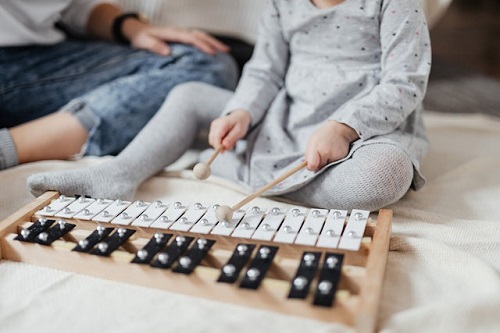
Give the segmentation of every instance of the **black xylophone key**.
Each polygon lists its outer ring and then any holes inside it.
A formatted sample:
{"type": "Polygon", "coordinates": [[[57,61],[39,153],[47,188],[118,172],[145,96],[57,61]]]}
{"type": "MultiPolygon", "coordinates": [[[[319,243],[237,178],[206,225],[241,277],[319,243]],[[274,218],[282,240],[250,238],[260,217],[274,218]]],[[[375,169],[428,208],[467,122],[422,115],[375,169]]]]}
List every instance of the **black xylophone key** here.
{"type": "Polygon", "coordinates": [[[98,243],[94,249],[90,251],[90,255],[91,254],[102,256],[108,256],[120,246],[128,240],[135,232],[135,230],[128,229],[124,228],[119,228],[112,234],[98,243]]]}
{"type": "Polygon", "coordinates": [[[173,272],[185,274],[191,274],[195,268],[196,268],[206,255],[215,242],[214,240],[207,239],[203,238],[199,238],[195,243],[183,256],[179,258],[177,265],[174,267],[173,272]]]}
{"type": "Polygon", "coordinates": [[[162,250],[172,236],[172,234],[167,234],[158,232],[154,234],[154,235],[143,248],[136,253],[136,255],[132,261],[132,263],[144,264],[148,264],[159,251],[162,250]]]}
{"type": "Polygon", "coordinates": [[[176,236],[174,240],[162,251],[159,252],[155,260],[154,260],[149,264],[153,267],[155,267],[167,269],[171,267],[175,262],[187,249],[192,241],[193,241],[194,237],[184,236],[176,236]]]}
{"type": "Polygon", "coordinates": [[[316,273],[318,267],[321,254],[320,252],[305,252],[302,257],[299,267],[292,282],[288,297],[288,298],[299,299],[305,299],[309,292],[311,283],[316,273]]]}
{"type": "Polygon", "coordinates": [[[243,279],[240,284],[240,288],[253,289],[257,289],[262,281],[265,275],[269,269],[272,264],[275,255],[278,250],[278,247],[268,246],[260,246],[256,256],[254,258],[250,264],[248,269],[243,279]]]}
{"type": "Polygon", "coordinates": [[[246,265],[250,258],[255,247],[255,244],[249,244],[241,243],[236,246],[231,257],[226,264],[222,267],[220,276],[217,281],[227,283],[233,283],[237,280],[242,269],[246,265]]]}
{"type": "Polygon", "coordinates": [[[29,227],[26,229],[21,230],[21,232],[15,238],[15,240],[25,241],[26,242],[36,242],[36,239],[39,235],[41,233],[48,229],[55,221],[55,220],[50,219],[49,221],[45,218],[41,217],[34,223],[29,227]]]}
{"type": "Polygon", "coordinates": [[[336,292],[341,275],[342,266],[343,258],[343,254],[326,253],[322,269],[321,270],[313,304],[320,306],[331,307],[333,303],[336,292]]]}
{"type": "Polygon", "coordinates": [[[43,245],[50,245],[56,240],[60,238],[65,235],[77,225],[69,223],[63,219],[61,219],[55,224],[51,227],[40,233],[35,239],[36,243],[43,245]]]}
{"type": "Polygon", "coordinates": [[[88,236],[86,238],[79,241],[76,247],[73,248],[72,251],[83,252],[87,253],[91,251],[94,247],[97,244],[106,238],[115,228],[107,228],[103,226],[98,225],[96,229],[88,236]]]}

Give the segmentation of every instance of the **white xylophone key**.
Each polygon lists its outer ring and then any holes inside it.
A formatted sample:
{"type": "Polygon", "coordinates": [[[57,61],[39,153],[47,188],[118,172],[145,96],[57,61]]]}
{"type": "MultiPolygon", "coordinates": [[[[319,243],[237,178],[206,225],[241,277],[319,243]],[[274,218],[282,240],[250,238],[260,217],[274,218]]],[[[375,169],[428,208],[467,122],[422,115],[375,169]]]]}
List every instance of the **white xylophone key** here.
{"type": "Polygon", "coordinates": [[[127,208],[132,203],[129,201],[124,201],[122,200],[118,199],[114,201],[111,204],[98,214],[94,217],[93,216],[92,221],[99,222],[109,223],[110,222],[119,214],[127,208]]]}
{"type": "Polygon", "coordinates": [[[196,203],[190,206],[186,211],[170,228],[171,230],[182,231],[189,231],[200,218],[205,214],[208,209],[208,204],[196,203]]]}
{"type": "Polygon", "coordinates": [[[102,199],[97,199],[91,204],[87,207],[82,210],[77,214],[72,218],[83,220],[90,220],[106,208],[113,202],[112,200],[102,199]]]}
{"type": "Polygon", "coordinates": [[[325,222],[326,217],[329,211],[325,209],[311,209],[305,221],[300,230],[294,243],[296,244],[314,246],[317,240],[325,222]]]}
{"type": "Polygon", "coordinates": [[[230,222],[223,221],[219,221],[217,225],[215,226],[211,232],[211,234],[221,235],[225,236],[229,236],[234,230],[241,220],[245,214],[245,212],[244,208],[238,210],[233,213],[233,217],[230,222]]]}
{"type": "Polygon", "coordinates": [[[213,205],[213,206],[209,208],[206,212],[201,218],[193,227],[190,231],[194,233],[205,234],[209,234],[218,222],[215,214],[215,210],[220,206],[218,205],[213,205]]]}
{"type": "Polygon", "coordinates": [[[274,239],[275,242],[286,243],[293,243],[303,223],[308,210],[307,208],[301,207],[296,206],[289,209],[287,214],[283,222],[274,239]]]}
{"type": "Polygon", "coordinates": [[[42,216],[53,216],[58,212],[66,207],[76,200],[74,197],[67,197],[63,195],[61,195],[56,199],[51,202],[51,203],[35,213],[35,215],[42,216]]]}
{"type": "Polygon", "coordinates": [[[259,207],[255,206],[247,210],[247,212],[232,234],[230,235],[233,237],[247,238],[251,238],[252,235],[257,228],[265,212],[259,207]]]}
{"type": "Polygon", "coordinates": [[[175,202],[169,205],[165,212],[160,215],[150,226],[152,228],[169,229],[172,224],[186,211],[187,207],[183,205],[179,202],[175,202]]]}
{"type": "Polygon", "coordinates": [[[80,197],[74,201],[69,205],[58,212],[58,213],[54,214],[55,217],[66,218],[71,218],[87,207],[91,205],[96,200],[94,199],[82,197],[80,197]]]}
{"type": "Polygon", "coordinates": [[[324,226],[317,243],[317,247],[332,248],[337,248],[347,215],[347,211],[343,210],[336,210],[334,209],[329,212],[324,226]]]}
{"type": "Polygon", "coordinates": [[[363,237],[369,215],[369,211],[359,210],[352,210],[351,214],[348,221],[344,231],[340,240],[338,248],[341,249],[357,251],[360,247],[361,241],[363,237]]]}
{"type": "Polygon", "coordinates": [[[140,200],[137,200],[129,206],[126,210],[119,214],[116,218],[111,221],[112,224],[124,225],[128,225],[132,223],[132,221],[140,215],[150,206],[150,202],[144,202],[140,200]]]}
{"type": "Polygon", "coordinates": [[[167,209],[168,205],[158,200],[152,203],[147,209],[132,222],[131,225],[141,227],[150,227],[151,224],[167,209]]]}
{"type": "Polygon", "coordinates": [[[272,239],[286,215],[286,209],[281,209],[277,207],[272,207],[274,208],[269,209],[266,215],[253,235],[252,239],[269,241],[272,239]]]}

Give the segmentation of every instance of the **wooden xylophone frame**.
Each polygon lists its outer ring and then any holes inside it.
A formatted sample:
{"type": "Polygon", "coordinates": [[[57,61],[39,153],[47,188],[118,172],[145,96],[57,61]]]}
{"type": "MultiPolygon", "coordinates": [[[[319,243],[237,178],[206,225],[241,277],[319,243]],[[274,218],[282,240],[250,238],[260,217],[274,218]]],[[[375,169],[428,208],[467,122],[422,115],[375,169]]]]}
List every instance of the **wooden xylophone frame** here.
{"type": "MultiPolygon", "coordinates": [[[[133,237],[108,257],[98,256],[72,251],[78,241],[86,237],[96,226],[95,222],[75,220],[67,220],[77,226],[69,233],[49,246],[15,240],[19,232],[37,219],[33,214],[60,196],[57,192],[47,192],[13,214],[0,223],[0,259],[22,262],[133,284],[229,303],[297,316],[306,317],[322,321],[343,323],[363,333],[374,332],[381,295],[388,252],[392,220],[392,210],[380,209],[376,220],[368,219],[360,251],[348,251],[336,249],[328,249],[292,244],[279,244],[279,250],[265,279],[257,290],[249,290],[216,281],[221,268],[230,256],[236,244],[243,240],[230,237],[203,234],[204,238],[216,240],[216,244],[202,263],[189,275],[173,273],[169,270],[153,268],[147,265],[130,264],[135,254],[158,230],[131,226],[126,227],[137,230],[133,237]],[[344,261],[339,288],[335,296],[335,306],[330,308],[311,305],[312,294],[305,300],[291,300],[287,298],[288,291],[302,254],[306,251],[321,251],[344,254],[344,261]]],[[[251,240],[252,244],[277,246],[277,243],[251,240]]],[[[190,233],[174,231],[174,235],[194,235],[190,233]]]]}

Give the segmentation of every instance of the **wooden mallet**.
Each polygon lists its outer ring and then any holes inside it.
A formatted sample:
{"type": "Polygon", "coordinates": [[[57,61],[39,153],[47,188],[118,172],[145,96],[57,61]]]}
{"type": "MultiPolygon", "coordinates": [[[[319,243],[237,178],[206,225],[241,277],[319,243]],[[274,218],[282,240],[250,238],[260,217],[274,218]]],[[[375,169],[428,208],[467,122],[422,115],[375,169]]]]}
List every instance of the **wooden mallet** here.
{"type": "Polygon", "coordinates": [[[278,184],[298,171],[302,169],[308,164],[304,161],[292,169],[289,170],[285,173],[267,184],[244,199],[238,203],[231,207],[224,205],[218,207],[215,212],[218,221],[223,221],[230,222],[233,216],[233,212],[239,209],[246,204],[257,197],[261,194],[278,184]]]}
{"type": "Polygon", "coordinates": [[[221,144],[214,152],[209,159],[205,163],[201,162],[196,164],[193,169],[193,173],[196,178],[202,180],[206,179],[211,175],[211,171],[210,166],[215,159],[218,155],[219,153],[223,151],[223,147],[221,144]]]}

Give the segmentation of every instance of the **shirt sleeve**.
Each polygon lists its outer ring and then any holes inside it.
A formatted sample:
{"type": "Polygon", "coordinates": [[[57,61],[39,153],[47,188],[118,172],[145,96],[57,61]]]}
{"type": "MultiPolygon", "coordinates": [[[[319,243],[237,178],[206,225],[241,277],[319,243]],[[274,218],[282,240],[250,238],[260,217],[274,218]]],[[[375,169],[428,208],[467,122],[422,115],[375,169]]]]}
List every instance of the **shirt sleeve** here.
{"type": "Polygon", "coordinates": [[[245,66],[240,80],[234,95],[226,106],[222,114],[225,115],[237,109],[243,109],[248,111],[252,117],[252,126],[258,123],[262,118],[284,83],[285,72],[288,66],[289,52],[288,44],[283,35],[281,24],[281,19],[279,11],[274,0],[268,0],[262,13],[260,19],[257,39],[252,57],[245,66]]]}
{"type": "Polygon", "coordinates": [[[346,103],[329,118],[344,123],[355,129],[362,140],[392,132],[396,129],[419,107],[424,97],[430,72],[431,56],[430,37],[424,13],[419,0],[384,0],[381,9],[380,37],[381,47],[381,73],[380,82],[368,94],[346,103]]]}
{"type": "Polygon", "coordinates": [[[62,12],[61,17],[61,21],[67,26],[74,32],[78,34],[82,35],[86,34],[87,27],[87,23],[90,15],[92,11],[96,6],[104,3],[117,4],[117,2],[113,0],[73,0],[69,6],[62,12]]]}

